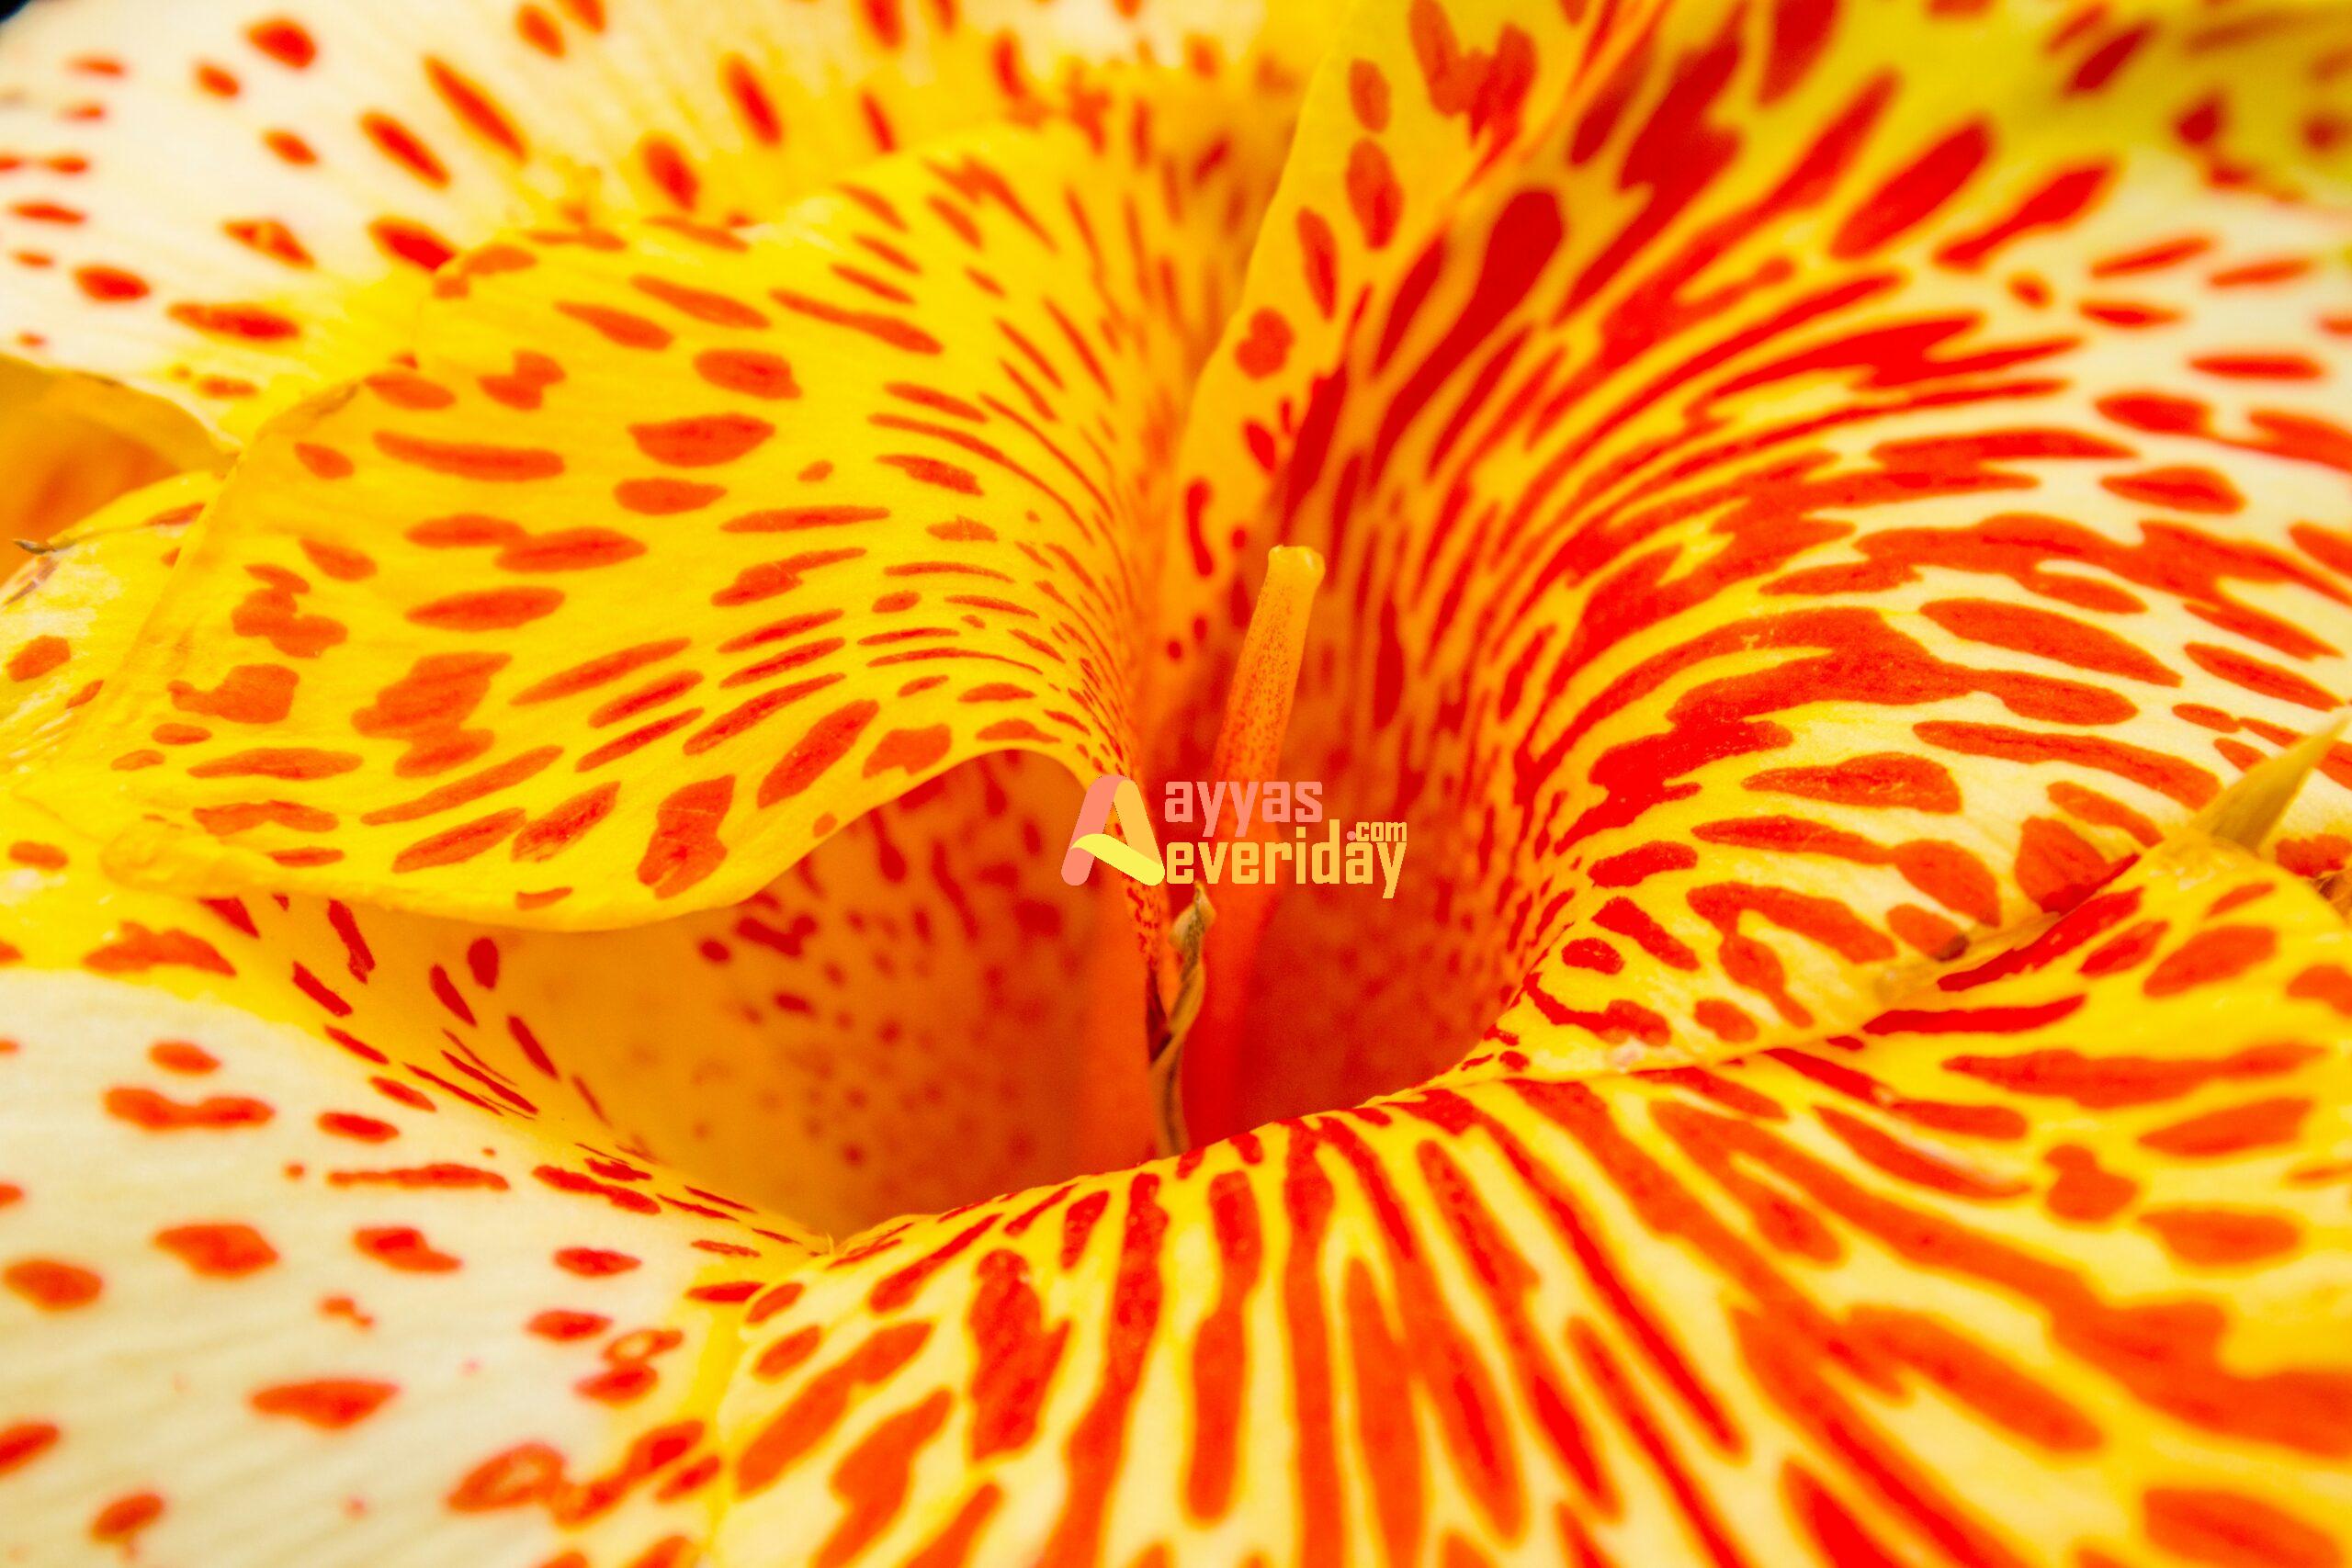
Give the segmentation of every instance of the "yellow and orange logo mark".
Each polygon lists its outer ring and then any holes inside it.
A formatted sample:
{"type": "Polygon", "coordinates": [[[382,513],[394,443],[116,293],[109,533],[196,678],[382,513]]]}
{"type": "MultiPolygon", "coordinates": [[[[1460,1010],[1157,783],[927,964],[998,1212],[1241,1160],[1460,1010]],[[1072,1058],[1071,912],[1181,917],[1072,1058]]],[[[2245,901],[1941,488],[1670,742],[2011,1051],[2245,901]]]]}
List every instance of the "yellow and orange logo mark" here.
{"type": "Polygon", "coordinates": [[[1160,886],[1166,874],[1156,835],[1140,790],[1133,781],[1121,775],[1102,775],[1091,785],[1081,804],[1060,872],[1066,885],[1083,885],[1098,859],[1147,886],[1160,886]],[[1125,842],[1104,830],[1114,817],[1121,827],[1136,842],[1125,842]]]}

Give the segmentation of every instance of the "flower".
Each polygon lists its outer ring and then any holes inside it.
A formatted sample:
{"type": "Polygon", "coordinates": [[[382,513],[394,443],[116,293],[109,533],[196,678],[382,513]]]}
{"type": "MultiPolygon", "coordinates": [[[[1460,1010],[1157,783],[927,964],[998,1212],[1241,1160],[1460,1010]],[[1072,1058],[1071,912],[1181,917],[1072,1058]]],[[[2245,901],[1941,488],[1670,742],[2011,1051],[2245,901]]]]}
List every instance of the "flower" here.
{"type": "Polygon", "coordinates": [[[2330,897],[2352,847],[2335,709],[2352,623],[2344,118],[2352,13],[2306,1],[1360,0],[1343,13],[1188,0],[526,0],[522,5],[45,1],[0,30],[0,430],[13,526],[50,540],[0,604],[0,1560],[224,1564],[1173,1563],[2338,1565],[2352,1491],[2352,938],[2330,897]],[[1412,856],[1392,900],[1345,886],[1212,890],[1207,936],[1138,884],[1056,874],[1081,786],[1101,777],[1320,781],[1334,820],[1403,824],[1412,856]],[[1182,1064],[1193,1145],[1154,1156],[1155,1082],[1182,1064]]]}

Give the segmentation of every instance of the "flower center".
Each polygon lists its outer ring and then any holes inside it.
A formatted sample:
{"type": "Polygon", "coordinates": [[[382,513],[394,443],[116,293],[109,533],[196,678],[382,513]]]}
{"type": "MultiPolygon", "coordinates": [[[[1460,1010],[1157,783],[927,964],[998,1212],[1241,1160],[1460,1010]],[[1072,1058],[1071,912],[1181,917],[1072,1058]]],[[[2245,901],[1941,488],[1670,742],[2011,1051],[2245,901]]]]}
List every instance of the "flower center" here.
{"type": "MultiPolygon", "coordinates": [[[[898,1214],[928,1213],[1213,1141],[1261,1122],[1269,1073],[1303,1051],[1270,1024],[1295,976],[1281,926],[1291,905],[1343,894],[1361,920],[1386,910],[1375,887],[1306,888],[1294,874],[1197,876],[1149,886],[1109,859],[1070,886],[1061,873],[1087,788],[1047,760],[1005,752],[955,768],[841,830],[781,881],[745,904],[680,922],[674,940],[693,949],[712,994],[696,1020],[612,1064],[648,1091],[607,1095],[643,1111],[646,1150],[839,1237],[898,1214]],[[1129,913],[1135,899],[1177,903],[1166,962],[1149,976],[1129,913]]],[[[1292,779],[1284,754],[1323,562],[1312,549],[1275,549],[1240,649],[1215,750],[1199,767],[1229,802],[1213,820],[1169,820],[1165,779],[1148,783],[1144,803],[1165,859],[1180,844],[1200,862],[1247,845],[1268,861],[1295,848],[1296,827],[1263,808],[1232,809],[1239,792],[1292,779]]],[[[1137,848],[1144,837],[1122,808],[1116,836],[1137,848]]],[[[649,1005],[649,1018],[681,1017],[675,998],[649,1005]]]]}

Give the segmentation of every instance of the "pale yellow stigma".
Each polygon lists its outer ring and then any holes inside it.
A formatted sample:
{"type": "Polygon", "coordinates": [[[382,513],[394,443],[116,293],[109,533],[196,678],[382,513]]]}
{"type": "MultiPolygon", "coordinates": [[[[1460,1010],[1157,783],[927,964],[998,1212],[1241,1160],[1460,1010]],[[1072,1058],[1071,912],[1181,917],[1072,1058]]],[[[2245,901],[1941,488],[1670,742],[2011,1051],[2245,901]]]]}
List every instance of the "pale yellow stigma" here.
{"type": "MultiPolygon", "coordinates": [[[[1196,886],[1193,907],[1178,919],[1172,936],[1186,956],[1177,1005],[1170,1008],[1171,1046],[1157,1063],[1162,1147],[1171,1151],[1238,1130],[1244,1009],[1261,937],[1272,911],[1276,889],[1261,884],[1219,887],[1213,920],[1209,898],[1196,886]]],[[[1214,778],[1224,784],[1264,782],[1277,774],[1303,660],[1314,599],[1327,570],[1322,557],[1312,548],[1292,546],[1274,548],[1247,630],[1214,758],[1214,778]]],[[[1230,820],[1216,836],[1235,840],[1252,836],[1250,829],[1230,820]]]]}
{"type": "Polygon", "coordinates": [[[1327,570],[1321,555],[1311,547],[1286,545],[1270,550],[1266,575],[1250,622],[1215,754],[1214,775],[1218,780],[1236,782],[1267,779],[1276,771],[1292,709],[1315,596],[1327,570]]]}

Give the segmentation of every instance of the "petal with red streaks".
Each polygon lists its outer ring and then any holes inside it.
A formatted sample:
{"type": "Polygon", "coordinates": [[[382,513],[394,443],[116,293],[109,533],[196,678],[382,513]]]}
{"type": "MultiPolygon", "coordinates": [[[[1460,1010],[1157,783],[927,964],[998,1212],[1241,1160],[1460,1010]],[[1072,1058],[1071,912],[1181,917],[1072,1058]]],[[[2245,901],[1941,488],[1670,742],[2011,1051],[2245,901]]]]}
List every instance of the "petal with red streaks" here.
{"type": "MultiPolygon", "coordinates": [[[[2288,7],[2235,26],[2168,4],[2093,13],[1859,3],[1596,10],[1568,64],[1532,62],[1544,96],[1451,186],[1410,193],[1390,249],[1341,268],[1335,326],[1318,326],[1321,276],[1286,248],[1307,216],[1347,229],[1336,149],[1421,136],[1475,50],[1501,70],[1497,19],[1425,0],[1364,11],[1317,84],[1237,322],[1207,372],[1187,447],[1197,575],[1161,621],[1212,692],[1238,643],[1237,567],[1273,541],[1322,548],[1335,605],[1307,659],[1286,769],[1324,781],[1334,818],[1403,824],[1410,845],[1395,904],[1347,888],[1287,896],[1262,952],[1249,1122],[1409,1083],[1457,1057],[1467,1042],[1422,1020],[1498,1021],[1493,1039],[1567,1066],[1723,1054],[1857,1025],[1898,982],[2018,921],[2073,902],[2115,862],[2181,824],[2225,782],[2319,719],[2352,684],[2352,558],[2336,526],[2350,446],[2340,406],[2352,288],[2324,120],[2347,31],[2335,9],[2288,7]],[[1260,446],[1273,477],[1237,487],[1236,443],[1260,446]]],[[[2352,849],[2339,754],[2280,829],[2275,852],[2310,872],[2352,849]]]]}
{"type": "MultiPolygon", "coordinates": [[[[1132,1155],[1144,1140],[1133,944],[1092,937],[1091,921],[1126,919],[1114,901],[1045,896],[1017,760],[959,769],[840,834],[779,886],[734,908],[622,933],[576,935],[470,927],[307,897],[188,898],[108,887],[86,842],[17,803],[0,804],[0,1551],[47,1558],[130,1542],[163,1559],[401,1562],[586,1551],[598,1561],[673,1562],[707,1539],[722,1468],[711,1422],[748,1311],[808,1254],[807,1221],[843,1228],[1132,1155]],[[1086,959],[1105,953],[1125,1027],[1123,1057],[1104,1051],[1086,959]],[[1089,1120],[1056,1125],[1046,1110],[1092,1096],[1089,1120]]],[[[199,482],[189,477],[129,499],[48,557],[0,609],[0,638],[68,644],[0,718],[1,752],[33,770],[81,712],[62,693],[103,679],[145,612],[199,482]]]]}
{"type": "Polygon", "coordinates": [[[0,1471],[0,1538],[32,1561],[79,1561],[95,1548],[131,1542],[158,1561],[442,1562],[578,1544],[617,1562],[707,1531],[715,1440],[709,1422],[749,1296],[787,1269],[800,1250],[768,1221],[694,1198],[673,1175],[582,1152],[447,1096],[372,1089],[368,1066],[297,1030],[118,978],[17,970],[0,975],[8,1044],[0,1056],[0,1178],[9,1200],[0,1217],[0,1429],[17,1439],[0,1471]]]}
{"type": "Polygon", "coordinates": [[[1007,749],[1045,752],[1084,776],[1131,770],[1136,637],[1190,377],[1218,327],[1281,143],[1281,127],[1238,123],[1226,91],[1157,76],[1104,77],[1055,113],[886,161],[771,232],[549,231],[503,245],[508,266],[454,277],[423,321],[415,367],[390,368],[284,420],[243,459],[121,683],[37,786],[44,801],[116,840],[110,868],[202,892],[251,882],[347,895],[440,913],[571,928],[628,924],[744,898],[842,824],[967,757],[1007,749]],[[154,758],[147,736],[164,692],[218,684],[257,660],[289,671],[284,708],[154,758]]]}
{"type": "MultiPolygon", "coordinates": [[[[369,1098],[449,1095],[491,1114],[553,1120],[579,1137],[693,1170],[698,1179],[836,1232],[1136,1156],[1147,1148],[1137,964],[1125,910],[1113,888],[1066,888],[1039,848],[1075,810],[1076,788],[1050,764],[1007,756],[956,768],[842,829],[784,879],[735,906],[621,932],[572,935],[443,921],[319,898],[251,894],[203,900],[110,889],[97,873],[97,845],[18,802],[0,802],[0,962],[134,979],[308,1029],[322,1051],[347,1053],[377,1068],[369,1098]]],[[[213,480],[189,475],[128,498],[38,559],[0,603],[0,767],[36,779],[118,668],[213,480]]],[[[266,660],[237,667],[215,686],[175,685],[146,739],[159,753],[266,717],[291,689],[284,666],[266,660]]],[[[198,817],[212,830],[273,819],[331,831],[332,819],[275,796],[198,817]]]]}
{"type": "Polygon", "coordinates": [[[1707,1562],[1750,1565],[2141,1562],[2155,1548],[2198,1562],[2332,1563],[2344,1552],[2352,1368],[2337,1324],[2352,1239],[2342,1200],[2352,1173],[2351,934],[2306,885],[2233,847],[2203,842],[2164,852],[2019,945],[1899,1000],[1857,1035],[1705,1067],[1562,1081],[1514,1055],[1386,1100],[1261,1130],[1185,1157],[881,1229],[808,1269],[758,1326],[722,1416],[735,1492],[720,1549],[837,1564],[931,1558],[976,1564],[1166,1561],[1707,1562]]]}
{"type": "Polygon", "coordinates": [[[216,444],[184,413],[165,401],[88,377],[52,374],[0,357],[0,469],[10,481],[0,496],[0,537],[38,543],[54,536],[121,495],[177,472],[207,468],[218,457],[216,444]]]}
{"type": "Polygon", "coordinates": [[[0,775],[45,761],[61,736],[117,671],[178,555],[191,523],[219,487],[216,478],[194,473],[143,488],[83,519],[79,526],[46,545],[0,591],[0,775]]]}
{"type": "Polygon", "coordinates": [[[515,6],[424,0],[390,9],[349,0],[312,0],[273,10],[201,1],[154,7],[126,0],[34,5],[0,37],[0,351],[41,366],[103,374],[174,400],[239,437],[318,385],[367,370],[404,343],[408,321],[446,263],[521,219],[592,213],[723,223],[761,217],[881,153],[1017,111],[1074,60],[1237,61],[1264,40],[1269,69],[1299,53],[1311,6],[1267,19],[1253,6],[974,0],[954,6],[843,0],[779,8],[762,0],[530,0],[515,6]]]}

